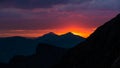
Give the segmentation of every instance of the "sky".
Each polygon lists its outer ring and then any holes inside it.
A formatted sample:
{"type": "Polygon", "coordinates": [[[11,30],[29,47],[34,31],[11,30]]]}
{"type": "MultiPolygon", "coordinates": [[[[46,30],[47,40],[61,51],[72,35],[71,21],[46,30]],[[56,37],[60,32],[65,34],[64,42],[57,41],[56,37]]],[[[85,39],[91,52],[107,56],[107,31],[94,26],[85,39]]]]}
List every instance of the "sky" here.
{"type": "Polygon", "coordinates": [[[33,37],[37,37],[50,32],[53,32],[59,35],[62,34],[69,32],[73,32],[73,33],[84,37],[88,37],[95,29],[111,19],[112,18],[116,16],[120,11],[120,0],[0,0],[0,37],[16,36],[33,37]]]}

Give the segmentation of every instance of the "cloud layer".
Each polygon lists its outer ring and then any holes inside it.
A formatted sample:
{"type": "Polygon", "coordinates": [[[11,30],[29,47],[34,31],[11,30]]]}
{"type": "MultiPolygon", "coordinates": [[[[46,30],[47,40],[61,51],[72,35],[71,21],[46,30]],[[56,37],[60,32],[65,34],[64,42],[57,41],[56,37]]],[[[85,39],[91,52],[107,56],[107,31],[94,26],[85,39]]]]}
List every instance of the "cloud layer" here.
{"type": "MultiPolygon", "coordinates": [[[[50,32],[55,29],[61,29],[62,31],[62,28],[68,28],[74,26],[79,27],[79,31],[81,29],[86,29],[86,31],[88,30],[92,32],[93,30],[93,28],[95,28],[101,25],[116,15],[120,12],[120,0],[0,0],[0,30],[4,32],[3,33],[7,32],[2,30],[37,30],[41,30],[44,32],[43,30],[45,30],[47,33],[49,28],[49,32],[50,32]]],[[[3,36],[2,34],[1,36],[3,36]]],[[[8,35],[8,32],[7,33],[8,35]]]]}

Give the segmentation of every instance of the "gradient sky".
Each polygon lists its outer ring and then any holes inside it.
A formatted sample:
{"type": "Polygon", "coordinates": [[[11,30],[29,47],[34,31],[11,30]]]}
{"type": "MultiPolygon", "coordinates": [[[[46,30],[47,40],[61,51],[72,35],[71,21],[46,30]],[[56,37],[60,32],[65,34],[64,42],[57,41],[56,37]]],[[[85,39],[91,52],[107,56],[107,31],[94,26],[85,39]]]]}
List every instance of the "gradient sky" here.
{"type": "Polygon", "coordinates": [[[84,37],[88,37],[97,27],[103,24],[107,21],[116,16],[120,11],[120,0],[0,0],[0,37],[15,36],[16,36],[35,37],[40,36],[46,33],[50,32],[54,32],[57,34],[63,34],[68,32],[72,32],[76,34],[80,35],[84,37]]]}

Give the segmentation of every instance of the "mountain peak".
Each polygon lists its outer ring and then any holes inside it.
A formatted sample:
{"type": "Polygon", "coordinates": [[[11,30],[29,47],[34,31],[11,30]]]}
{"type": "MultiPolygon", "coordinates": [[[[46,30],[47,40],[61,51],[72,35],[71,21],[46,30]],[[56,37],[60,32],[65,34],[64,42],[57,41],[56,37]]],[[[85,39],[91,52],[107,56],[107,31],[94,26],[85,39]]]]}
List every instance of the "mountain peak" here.
{"type": "Polygon", "coordinates": [[[37,39],[41,39],[41,37],[44,38],[57,38],[59,36],[53,32],[51,32],[44,34],[44,35],[37,38],[37,39]]]}
{"type": "Polygon", "coordinates": [[[50,32],[44,35],[45,36],[59,36],[53,32],[50,32]]]}
{"type": "MultiPolygon", "coordinates": [[[[72,37],[83,38],[83,37],[75,34],[71,32],[67,32],[69,33],[62,34],[61,37],[72,37]]],[[[85,39],[85,38],[84,37],[84,39],[85,39]]]]}
{"type": "Polygon", "coordinates": [[[75,34],[71,32],[67,32],[69,33],[66,33],[66,35],[73,35],[75,34]]]}
{"type": "Polygon", "coordinates": [[[71,37],[75,36],[72,32],[68,32],[68,33],[63,34],[60,36],[66,36],[70,37],[73,36],[71,37]]]}
{"type": "Polygon", "coordinates": [[[48,32],[50,33],[46,33],[52,35],[57,35],[53,32],[48,32]]]}

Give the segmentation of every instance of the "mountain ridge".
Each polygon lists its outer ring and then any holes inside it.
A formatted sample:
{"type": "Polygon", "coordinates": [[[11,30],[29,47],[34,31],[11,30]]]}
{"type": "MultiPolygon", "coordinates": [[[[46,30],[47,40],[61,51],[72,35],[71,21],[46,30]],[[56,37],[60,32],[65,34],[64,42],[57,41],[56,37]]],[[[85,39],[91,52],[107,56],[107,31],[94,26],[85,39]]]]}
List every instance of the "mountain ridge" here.
{"type": "Polygon", "coordinates": [[[68,48],[66,47],[70,48],[74,47],[76,44],[80,44],[79,43],[84,41],[86,39],[82,37],[74,34],[70,32],[60,35],[58,35],[52,32],[51,32],[49,33],[48,33],[40,37],[39,37],[35,39],[41,43],[50,43],[52,45],[57,45],[59,47],[68,48]],[[72,42],[72,43],[71,44],[71,42],[72,42]],[[62,46],[61,47],[61,45],[62,45],[62,46]],[[69,46],[66,46],[67,45],[69,46]]]}
{"type": "MultiPolygon", "coordinates": [[[[15,55],[26,55],[24,56],[29,55],[33,55],[31,54],[35,53],[35,50],[38,44],[42,43],[44,44],[48,44],[52,46],[56,46],[61,48],[65,48],[68,49],[75,46],[77,44],[85,40],[86,39],[81,38],[77,38],[77,39],[72,36],[70,36],[74,38],[70,38],[72,39],[68,41],[67,38],[62,37],[62,39],[58,39],[61,37],[59,36],[58,36],[55,34],[51,32],[52,33],[47,33],[47,34],[41,37],[37,38],[29,38],[17,36],[2,38],[0,38],[0,62],[9,62],[7,61],[15,55]],[[74,42],[73,42],[72,41],[76,41],[74,42]],[[71,44],[71,42],[73,43],[71,44]]],[[[67,37],[69,37],[68,35],[67,37]]]]}

